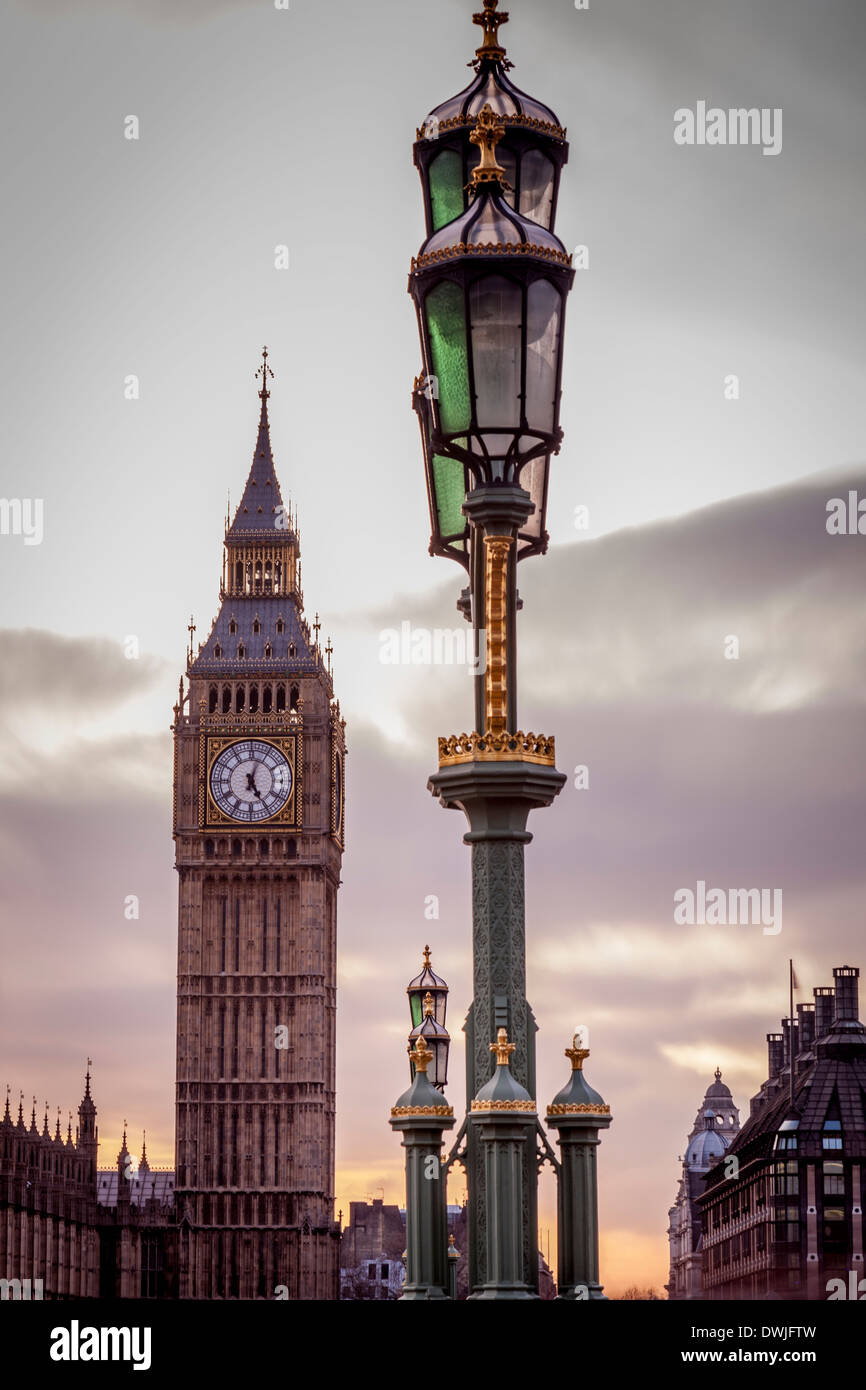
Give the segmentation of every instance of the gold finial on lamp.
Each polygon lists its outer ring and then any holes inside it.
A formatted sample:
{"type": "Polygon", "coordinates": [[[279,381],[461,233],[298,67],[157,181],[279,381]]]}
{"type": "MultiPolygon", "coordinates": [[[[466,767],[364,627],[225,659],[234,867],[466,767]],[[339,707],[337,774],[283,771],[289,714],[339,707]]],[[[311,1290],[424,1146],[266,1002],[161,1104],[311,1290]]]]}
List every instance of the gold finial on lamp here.
{"type": "Polygon", "coordinates": [[[473,14],[473,23],[483,28],[484,36],[482,44],[476,51],[476,57],[481,60],[488,59],[499,61],[505,58],[505,50],[499,41],[499,28],[509,22],[509,13],[497,11],[498,0],[483,0],[483,11],[473,14]]]}
{"type": "Polygon", "coordinates": [[[476,124],[469,137],[471,143],[479,146],[481,153],[480,162],[472,172],[469,187],[474,190],[487,183],[498,183],[503,189],[511,187],[505,180],[505,171],[496,158],[496,146],[505,136],[505,127],[488,102],[478,115],[476,124]]]}

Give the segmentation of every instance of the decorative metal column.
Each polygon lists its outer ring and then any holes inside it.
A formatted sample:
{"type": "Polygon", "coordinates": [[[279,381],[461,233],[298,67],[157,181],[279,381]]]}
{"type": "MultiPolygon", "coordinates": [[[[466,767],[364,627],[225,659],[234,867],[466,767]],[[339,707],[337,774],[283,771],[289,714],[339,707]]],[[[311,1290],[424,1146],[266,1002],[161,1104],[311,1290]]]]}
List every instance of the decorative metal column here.
{"type": "Polygon", "coordinates": [[[390,1122],[393,1129],[403,1134],[403,1146],[406,1151],[406,1279],[401,1299],[410,1301],[449,1298],[451,1281],[447,1265],[447,1226],[446,1177],[442,1167],[443,1133],[454,1126],[453,1108],[443,1103],[443,1095],[430,1082],[426,1073],[434,1054],[420,1036],[411,1054],[414,1076],[411,1086],[398,1100],[392,1109],[390,1122]]]}
{"type": "Polygon", "coordinates": [[[538,1287],[537,1184],[539,1127],[535,1113],[535,1021],[526,997],[524,855],[529,811],[550,805],[567,780],[555,767],[554,738],[520,731],[517,708],[517,563],[547,549],[546,514],[550,462],[563,440],[559,422],[566,299],[575,279],[570,255],[553,230],[562,167],[567,157],[565,132],[552,112],[512,85],[498,29],[507,21],[494,0],[484,0],[484,11],[474,16],[485,37],[475,56],[476,81],[425,121],[415,151],[425,196],[428,236],[412,263],[408,287],[416,305],[424,366],[412,396],[421,429],[432,528],[431,553],[450,557],[467,569],[469,582],[457,606],[472,625],[476,658],[474,731],[439,739],[439,766],[427,786],[446,808],[464,811],[469,827],[463,839],[472,851],[473,999],[467,1018],[467,1099],[477,1105],[491,1076],[499,1031],[508,1030],[509,1076],[530,1108],[510,1113],[508,1145],[498,1145],[497,1127],[470,1110],[455,1156],[467,1166],[470,1290],[474,1297],[534,1297],[538,1287]]]}
{"type": "Polygon", "coordinates": [[[510,1070],[510,1059],[516,1047],[508,1041],[506,1028],[499,1028],[496,1043],[490,1044],[489,1050],[496,1059],[496,1071],[471,1102],[469,1122],[470,1135],[474,1136],[484,1169],[486,1200],[485,1278],[482,1288],[470,1294],[470,1298],[481,1300],[526,1299],[534,1297],[537,1278],[537,1243],[533,1240],[527,1253],[525,1234],[526,1167],[535,1168],[536,1105],[526,1089],[517,1082],[510,1070]]]}
{"type": "Polygon", "coordinates": [[[596,1150],[600,1142],[599,1130],[608,1128],[612,1119],[609,1107],[587,1083],[582,1070],[583,1062],[590,1054],[576,1034],[572,1046],[564,1052],[572,1063],[572,1077],[547,1108],[547,1126],[557,1130],[561,1155],[558,1179],[558,1297],[567,1300],[606,1300],[599,1279],[596,1150]]]}

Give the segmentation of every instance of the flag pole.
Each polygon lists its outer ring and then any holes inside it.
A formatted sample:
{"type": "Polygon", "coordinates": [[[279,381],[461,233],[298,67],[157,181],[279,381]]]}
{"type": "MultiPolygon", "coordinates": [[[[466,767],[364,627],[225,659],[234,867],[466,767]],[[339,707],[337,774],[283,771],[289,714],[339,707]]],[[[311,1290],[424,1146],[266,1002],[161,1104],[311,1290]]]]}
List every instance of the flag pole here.
{"type": "Polygon", "coordinates": [[[791,1006],[791,1012],[788,1018],[788,1054],[790,1054],[791,1072],[791,1109],[794,1109],[794,958],[789,958],[788,963],[788,1000],[791,1006]]]}

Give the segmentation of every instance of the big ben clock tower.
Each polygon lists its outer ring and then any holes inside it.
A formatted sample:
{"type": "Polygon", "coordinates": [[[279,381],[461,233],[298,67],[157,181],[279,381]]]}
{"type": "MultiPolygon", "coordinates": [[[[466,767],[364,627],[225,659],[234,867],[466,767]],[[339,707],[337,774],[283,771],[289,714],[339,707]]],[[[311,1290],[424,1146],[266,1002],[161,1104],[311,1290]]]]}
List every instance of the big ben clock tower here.
{"type": "Polygon", "coordinates": [[[238,509],[226,529],[220,611],[206,640],[188,653],[187,684],[175,709],[174,830],[179,887],[176,1137],[176,1192],[181,1298],[334,1299],[339,1293],[339,1234],[334,1222],[336,904],[344,839],[344,728],[327,661],[303,614],[298,527],[282,499],[271,450],[268,414],[270,370],[265,349],[261,370],[261,411],[254,459],[238,509]]]}

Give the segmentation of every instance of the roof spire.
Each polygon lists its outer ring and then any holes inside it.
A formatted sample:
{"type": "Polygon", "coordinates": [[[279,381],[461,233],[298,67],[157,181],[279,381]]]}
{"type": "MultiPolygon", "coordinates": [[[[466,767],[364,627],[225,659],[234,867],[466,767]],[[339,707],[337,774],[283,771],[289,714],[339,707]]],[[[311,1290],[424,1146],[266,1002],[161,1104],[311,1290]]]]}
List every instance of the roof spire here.
{"type": "Polygon", "coordinates": [[[268,424],[267,403],[270,393],[267,387],[267,379],[269,375],[273,379],[273,373],[268,364],[268,349],[264,345],[262,356],[262,365],[255,374],[257,379],[260,375],[262,379],[262,388],[258,393],[262,403],[261,419],[263,423],[268,424]]]}
{"type": "Polygon", "coordinates": [[[90,1085],[91,1077],[92,1059],[88,1056],[87,1061],[86,1081],[84,1098],[87,1099],[92,1098],[90,1094],[90,1085]]]}

